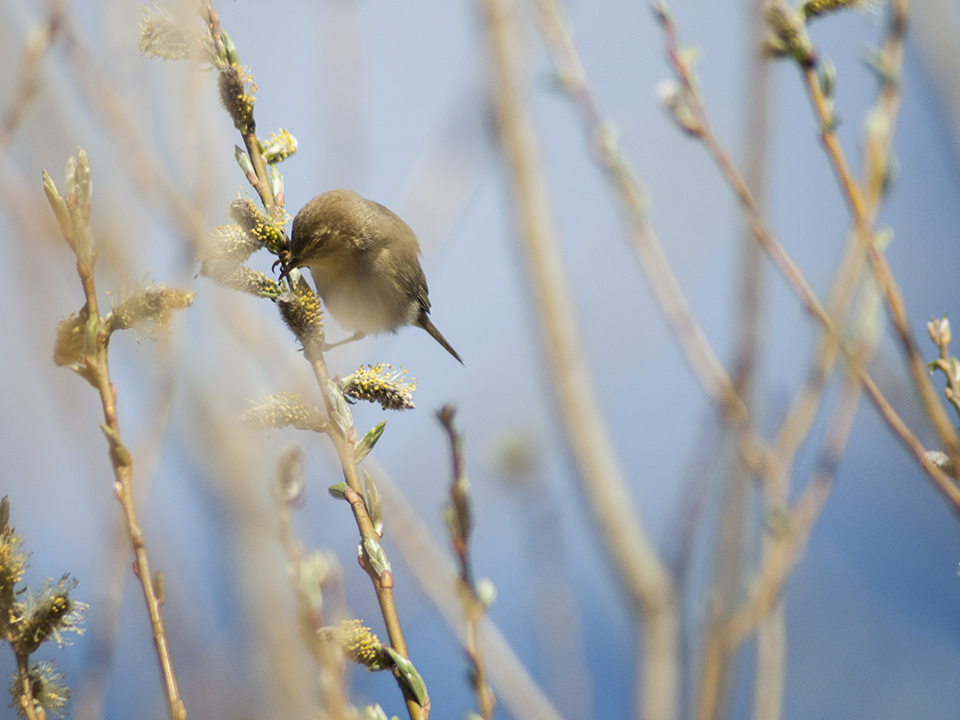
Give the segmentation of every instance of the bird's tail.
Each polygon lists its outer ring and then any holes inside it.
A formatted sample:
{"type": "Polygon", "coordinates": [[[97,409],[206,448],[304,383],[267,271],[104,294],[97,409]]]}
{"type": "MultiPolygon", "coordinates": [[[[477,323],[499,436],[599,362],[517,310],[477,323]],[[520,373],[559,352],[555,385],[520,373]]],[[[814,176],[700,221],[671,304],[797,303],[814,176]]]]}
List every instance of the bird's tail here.
{"type": "Polygon", "coordinates": [[[426,313],[422,312],[417,320],[417,324],[429,333],[435,339],[463,366],[463,361],[459,355],[430,320],[426,313]]]}

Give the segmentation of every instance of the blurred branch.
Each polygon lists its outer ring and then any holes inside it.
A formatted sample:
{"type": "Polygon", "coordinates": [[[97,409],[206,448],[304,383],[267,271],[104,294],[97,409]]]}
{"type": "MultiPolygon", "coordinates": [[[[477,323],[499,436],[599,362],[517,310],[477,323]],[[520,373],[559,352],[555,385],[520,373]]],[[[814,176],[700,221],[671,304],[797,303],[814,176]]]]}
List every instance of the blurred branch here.
{"type": "Polygon", "coordinates": [[[725,623],[718,620],[712,625],[703,653],[703,666],[697,717],[703,719],[715,717],[723,711],[719,703],[723,673],[728,660],[765,621],[772,620],[769,632],[765,634],[758,649],[760,658],[772,663],[773,667],[762,677],[770,684],[761,686],[759,669],[755,689],[755,705],[756,717],[776,716],[779,712],[782,688],[781,674],[784,656],[781,595],[784,585],[804,553],[813,525],[818,517],[831,490],[837,466],[850,434],[858,405],[860,390],[855,378],[848,376],[840,400],[831,417],[817,469],[789,513],[770,516],[769,521],[775,526],[766,538],[763,559],[758,578],[748,597],[725,623]]]}
{"type": "MultiPolygon", "coordinates": [[[[805,308],[823,327],[832,342],[837,344],[849,363],[851,369],[882,416],[904,446],[911,451],[956,512],[960,513],[960,488],[926,457],[926,450],[883,395],[865,368],[857,365],[855,350],[840,339],[838,325],[813,292],[800,270],[779,242],[765,226],[755,199],[729,156],[713,135],[693,79],[689,65],[679,53],[673,53],[675,68],[688,93],[683,99],[691,114],[689,132],[703,140],[740,201],[758,241],[781,272],[805,308]]],[[[665,6],[660,5],[657,12],[667,32],[668,42],[675,48],[675,30],[665,6]]],[[[812,79],[823,112],[829,112],[829,105],[821,90],[819,80],[813,72],[812,79]]],[[[886,296],[890,298],[892,277],[883,278],[878,271],[878,281],[886,296]]],[[[870,258],[882,258],[871,239],[865,250],[870,258]]],[[[862,198],[853,180],[854,195],[862,208],[862,198]]],[[[935,395],[931,384],[924,374],[922,387],[926,387],[935,395]]],[[[783,468],[784,464],[781,459],[774,458],[772,468],[783,468]]],[[[937,402],[937,414],[946,419],[946,414],[937,402]]],[[[911,358],[911,370],[917,362],[911,358]]],[[[850,288],[849,284],[843,283],[842,288],[850,288]]],[[[816,393],[811,396],[814,400],[820,395],[816,393]]]]}
{"type": "MultiPolygon", "coordinates": [[[[812,103],[822,127],[821,136],[850,206],[859,235],[887,304],[895,328],[908,361],[908,365],[921,401],[940,440],[956,465],[960,463],[960,439],[929,378],[923,357],[918,348],[910,326],[908,312],[885,255],[872,241],[870,217],[871,209],[860,185],[853,176],[841,144],[836,136],[831,106],[823,91],[819,78],[812,67],[804,67],[803,74],[812,103]]],[[[876,142],[881,147],[888,147],[892,137],[893,124],[890,118],[895,115],[898,102],[899,66],[909,7],[909,0],[898,0],[892,4],[888,40],[885,50],[889,57],[884,63],[885,94],[886,100],[881,107],[886,107],[888,116],[883,122],[885,138],[876,142]]],[[[870,202],[880,197],[888,171],[887,165],[871,168],[880,179],[866,178],[871,190],[870,202]]]]}
{"type": "Polygon", "coordinates": [[[153,151],[137,118],[95,58],[83,36],[75,30],[73,21],[65,16],[63,23],[64,46],[71,61],[68,65],[77,78],[77,88],[83,93],[91,108],[99,114],[118,150],[118,157],[124,162],[131,177],[138,185],[144,197],[153,200],[159,195],[180,231],[189,242],[193,250],[200,248],[207,237],[207,227],[200,211],[181,188],[181,184],[170,175],[153,151]]]}
{"type": "Polygon", "coordinates": [[[29,33],[23,52],[15,95],[0,119],[0,165],[9,146],[38,90],[38,79],[42,61],[60,34],[63,22],[63,0],[50,0],[48,18],[29,33]]]}
{"type": "MultiPolygon", "coordinates": [[[[512,0],[485,0],[483,5],[500,136],[511,174],[520,239],[525,252],[554,392],[566,434],[579,467],[581,480],[596,522],[637,615],[644,620],[642,692],[637,688],[643,705],[643,716],[651,720],[666,720],[676,716],[679,681],[679,628],[674,584],[646,534],[609,437],[583,355],[559,253],[536,131],[527,100],[517,10],[512,0]]],[[[732,410],[743,405],[735,400],[728,380],[717,362],[705,382],[732,410]]],[[[709,352],[697,358],[713,357],[709,352]]]]}
{"type": "Polygon", "coordinates": [[[954,158],[960,154],[960,79],[954,71],[960,64],[960,14],[955,3],[950,0],[913,0],[910,21],[911,32],[916,41],[914,45],[921,57],[927,74],[934,82],[940,102],[949,118],[951,128],[954,158]]]}
{"type": "Polygon", "coordinates": [[[629,238],[661,309],[680,345],[689,364],[706,390],[732,423],[741,424],[745,422],[746,410],[729,377],[695,319],[652,226],[648,221],[644,192],[618,145],[612,127],[602,116],[573,43],[572,37],[555,0],[535,0],[534,5],[543,36],[552,55],[561,84],[573,102],[596,157],[609,176],[625,212],[629,238]]]}
{"type": "Polygon", "coordinates": [[[110,550],[103,559],[101,575],[104,579],[99,584],[98,600],[93,604],[96,609],[91,635],[93,648],[86,653],[84,675],[78,688],[72,716],[77,720],[101,720],[104,716],[104,706],[118,641],[122,600],[128,564],[125,527],[119,518],[111,522],[109,546],[110,550]]]}
{"type": "Polygon", "coordinates": [[[858,406],[860,390],[855,378],[848,376],[842,390],[841,396],[829,422],[816,470],[787,516],[780,519],[770,518],[781,527],[772,533],[773,540],[765,555],[758,580],[748,599],[736,612],[725,629],[728,648],[731,652],[741,645],[773,608],[778,600],[786,580],[803,554],[813,526],[818,517],[831,490],[836,470],[850,435],[858,406]]]}
{"type": "MultiPolygon", "coordinates": [[[[822,79],[814,71],[816,52],[812,45],[803,48],[802,65],[821,120],[822,136],[855,214],[855,225],[831,292],[829,314],[822,309],[802,275],[763,224],[756,199],[712,131],[694,73],[691,55],[679,47],[674,23],[665,3],[655,9],[664,30],[669,56],[681,85],[667,94],[667,104],[683,129],[703,142],[730,183],[746,211],[756,235],[810,311],[822,322],[826,330],[815,356],[808,380],[780,431],[774,456],[770,459],[766,487],[769,513],[782,512],[787,499],[789,475],[797,449],[807,436],[840,347],[840,330],[859,278],[865,256],[882,260],[873,238],[873,219],[887,185],[890,145],[900,95],[894,79],[899,75],[906,7],[902,2],[895,10],[881,60],[885,80],[868,131],[868,161],[864,179],[870,189],[869,209],[844,157],[833,127],[832,106],[823,89],[832,86],[832,77],[822,79]]],[[[777,629],[767,623],[759,646],[756,717],[779,717],[780,697],[776,689],[782,688],[783,650],[782,613],[776,618],[777,629]]],[[[717,695],[725,684],[722,678],[725,653],[733,651],[717,634],[723,627],[715,621],[706,645],[705,677],[700,707],[701,717],[711,717],[720,710],[717,695]]],[[[904,442],[911,445],[919,461],[929,470],[929,460],[910,433],[894,414],[866,373],[865,359],[843,347],[858,382],[863,382],[875,403],[904,442]]],[[[881,281],[892,308],[902,308],[891,276],[881,281]]],[[[956,486],[941,474],[933,478],[956,506],[956,486]]],[[[901,337],[913,343],[904,320],[898,321],[901,337]]],[[[773,597],[779,597],[779,587],[792,567],[792,562],[786,564],[773,597]]],[[[909,359],[919,385],[917,352],[912,352],[909,359]]],[[[821,489],[829,483],[811,483],[812,488],[821,489]]],[[[921,395],[930,395],[922,386],[921,395]]],[[[834,451],[839,456],[842,445],[834,451]]]]}
{"type": "Polygon", "coordinates": [[[321,717],[336,720],[346,717],[350,708],[345,693],[343,654],[335,642],[324,639],[321,631],[328,622],[323,609],[325,590],[332,575],[339,572],[339,564],[316,551],[306,554],[303,545],[295,536],[292,521],[293,511],[302,504],[304,493],[304,453],[299,444],[290,443],[281,450],[277,463],[276,477],[273,486],[273,495],[277,506],[280,529],[280,541],[288,562],[288,578],[298,606],[297,619],[302,640],[314,659],[320,672],[319,693],[324,713],[321,717]]]}
{"type": "MultiPolygon", "coordinates": [[[[713,634],[727,621],[740,602],[747,575],[749,502],[754,489],[756,476],[740,454],[729,454],[722,490],[709,595],[712,599],[706,631],[713,634]]],[[[751,0],[746,8],[747,36],[746,100],[741,139],[744,171],[744,184],[751,190],[758,208],[763,208],[767,181],[772,73],[771,64],[760,50],[767,32],[763,16],[764,0],[751,0]]],[[[742,217],[736,322],[736,353],[733,368],[734,387],[746,405],[749,415],[755,418],[759,405],[759,371],[764,304],[763,300],[767,267],[763,250],[757,242],[747,219],[742,217]]],[[[712,717],[724,717],[736,667],[727,656],[718,664],[715,683],[717,696],[712,717]]],[[[714,646],[714,640],[706,636],[703,648],[714,646]]],[[[726,427],[725,439],[733,433],[726,427]]],[[[700,683],[700,691],[706,687],[708,683],[700,683]]]]}
{"type": "MultiPolygon", "coordinates": [[[[768,175],[772,73],[770,64],[760,50],[766,31],[763,21],[762,7],[765,0],[751,0],[748,6],[747,21],[749,28],[747,49],[746,108],[743,120],[742,142],[744,183],[751,191],[758,209],[764,207],[768,175]]],[[[751,412],[756,402],[757,377],[763,316],[764,279],[765,275],[764,255],[747,223],[742,230],[737,321],[737,346],[733,377],[734,386],[751,412]]]]}
{"type": "MultiPolygon", "coordinates": [[[[878,248],[875,232],[876,215],[889,184],[892,139],[900,97],[898,78],[901,71],[903,42],[906,25],[906,5],[898,2],[893,9],[884,48],[881,54],[883,69],[881,89],[866,126],[867,137],[863,185],[857,183],[842,155],[842,148],[836,135],[832,101],[835,69],[828,63],[821,63],[819,76],[811,66],[803,68],[810,88],[810,80],[816,80],[816,88],[811,87],[820,119],[823,143],[834,160],[844,189],[855,211],[854,227],[850,233],[831,290],[828,305],[830,316],[838,328],[842,327],[863,269],[865,256],[878,248]],[[867,190],[862,209],[858,205],[858,194],[862,186],[867,190]]],[[[769,562],[765,562],[764,578],[772,585],[766,597],[776,598],[775,605],[759,618],[758,656],[754,698],[754,712],[757,720],[780,717],[782,713],[785,666],[785,645],[786,623],[780,590],[807,541],[811,527],[830,490],[834,469],[843,451],[859,401],[860,385],[855,379],[849,377],[840,404],[835,412],[836,436],[828,432],[827,442],[834,444],[825,451],[825,466],[808,485],[797,506],[800,510],[811,495],[816,508],[799,522],[788,552],[790,559],[780,578],[769,571],[769,562]]],[[[800,445],[809,432],[837,357],[839,338],[825,332],[820,338],[808,377],[779,432],[776,443],[775,476],[768,485],[768,513],[771,517],[786,508],[790,469],[800,445]]],[[[779,562],[781,540],[773,529],[767,531],[764,543],[765,559],[774,563],[779,562]]],[[[858,354],[856,366],[866,369],[873,349],[858,354]]],[[[874,288],[872,277],[866,281],[874,288]]]]}

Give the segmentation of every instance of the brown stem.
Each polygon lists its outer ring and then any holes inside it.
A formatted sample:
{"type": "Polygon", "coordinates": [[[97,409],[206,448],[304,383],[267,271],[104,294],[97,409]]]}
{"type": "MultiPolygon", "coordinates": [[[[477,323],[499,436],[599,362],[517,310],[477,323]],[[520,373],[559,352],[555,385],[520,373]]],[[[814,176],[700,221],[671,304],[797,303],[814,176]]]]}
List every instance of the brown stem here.
{"type": "Polygon", "coordinates": [[[265,161],[260,151],[258,139],[255,130],[255,122],[251,119],[249,128],[241,133],[248,154],[255,170],[257,182],[253,186],[261,198],[268,217],[272,217],[276,203],[268,179],[265,161]]]}
{"type": "MultiPolygon", "coordinates": [[[[170,720],[186,720],[187,712],[180,695],[162,615],[161,602],[155,591],[144,535],[137,521],[133,497],[133,458],[122,444],[116,408],[116,390],[110,379],[108,359],[109,338],[106,330],[101,327],[98,333],[96,355],[84,357],[85,364],[100,394],[110,449],[109,454],[115,477],[115,492],[123,512],[126,531],[134,553],[136,574],[141,584],[150,619],[155,648],[160,666],[170,720]]],[[[87,298],[87,309],[91,318],[99,318],[94,278],[88,265],[78,260],[78,268],[87,298]]]]}
{"type": "Polygon", "coordinates": [[[492,720],[496,704],[495,697],[488,682],[485,657],[480,648],[479,635],[480,624],[486,614],[486,607],[480,599],[471,573],[469,546],[472,520],[470,508],[469,492],[466,488],[464,464],[462,452],[462,438],[454,423],[455,408],[448,404],[438,412],[437,416],[447,433],[451,448],[452,466],[450,489],[451,500],[450,511],[456,514],[458,522],[450,527],[449,531],[460,569],[460,575],[457,587],[465,618],[464,650],[471,664],[472,674],[471,682],[475,692],[481,717],[485,720],[492,720]]]}
{"type": "MultiPolygon", "coordinates": [[[[329,393],[329,374],[322,355],[317,354],[309,359],[322,394],[328,418],[331,418],[330,429],[327,433],[334,445],[341,464],[345,481],[350,491],[347,495],[362,541],[369,539],[379,544],[382,540],[368,513],[363,498],[363,490],[356,464],[353,442],[343,435],[332,419],[334,405],[329,393]]],[[[409,657],[395,603],[392,574],[387,571],[380,577],[368,563],[361,563],[369,576],[376,593],[392,648],[405,658],[409,657]]],[[[398,683],[404,694],[408,711],[412,720],[426,720],[429,710],[418,703],[399,678],[398,683]]],[[[355,435],[355,428],[348,428],[346,432],[355,435]]]]}
{"type": "Polygon", "coordinates": [[[20,687],[20,691],[18,700],[21,707],[27,720],[45,720],[46,716],[43,707],[38,705],[35,701],[32,690],[32,684],[29,677],[29,655],[17,653],[16,656],[18,668],[17,679],[20,687]]]}
{"type": "Polygon", "coordinates": [[[150,618],[153,637],[171,720],[187,720],[186,708],[180,696],[162,616],[161,604],[154,587],[144,535],[137,522],[133,498],[133,458],[122,442],[116,408],[116,389],[110,380],[108,354],[109,344],[109,331],[100,321],[95,279],[93,270],[96,259],[96,249],[92,243],[85,219],[75,226],[77,232],[86,235],[84,239],[76,238],[77,247],[84,248],[84,259],[78,255],[77,268],[86,299],[84,310],[87,320],[84,330],[95,338],[93,347],[85,347],[83,361],[88,377],[99,392],[105,421],[103,427],[109,446],[109,454],[115,477],[115,492],[123,512],[125,528],[135,556],[135,570],[141,585],[150,618]]]}

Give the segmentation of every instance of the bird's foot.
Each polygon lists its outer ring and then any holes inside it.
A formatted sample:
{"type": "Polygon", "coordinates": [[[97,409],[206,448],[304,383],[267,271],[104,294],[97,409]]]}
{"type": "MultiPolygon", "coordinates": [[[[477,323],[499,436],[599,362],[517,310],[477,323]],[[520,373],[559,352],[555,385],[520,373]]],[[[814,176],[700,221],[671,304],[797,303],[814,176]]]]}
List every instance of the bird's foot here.
{"type": "Polygon", "coordinates": [[[366,334],[358,331],[352,336],[343,340],[330,344],[326,344],[323,351],[326,351],[366,337],[366,334]]]}

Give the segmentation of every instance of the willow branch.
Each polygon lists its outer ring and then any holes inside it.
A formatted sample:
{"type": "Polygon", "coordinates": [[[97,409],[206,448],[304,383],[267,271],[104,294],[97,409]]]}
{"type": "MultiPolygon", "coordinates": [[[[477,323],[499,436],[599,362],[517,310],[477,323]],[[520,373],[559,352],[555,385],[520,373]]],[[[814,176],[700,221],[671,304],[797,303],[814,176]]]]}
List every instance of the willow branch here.
{"type": "MultiPolygon", "coordinates": [[[[369,540],[379,545],[382,539],[370,517],[364,499],[364,491],[359,477],[354,450],[356,431],[355,427],[340,430],[334,421],[334,401],[330,394],[330,377],[322,353],[310,353],[308,358],[321,391],[330,427],[327,434],[333,443],[340,462],[347,487],[345,498],[350,505],[361,537],[361,542],[369,540]]],[[[361,559],[361,565],[368,575],[373,585],[393,649],[405,658],[409,656],[394,598],[392,571],[388,569],[379,574],[366,562],[361,559]]],[[[411,720],[426,720],[429,714],[429,708],[422,707],[398,677],[398,684],[403,692],[411,720]]]]}
{"type": "MultiPolygon", "coordinates": [[[[170,720],[187,720],[187,711],[180,695],[162,615],[161,600],[158,596],[151,571],[145,537],[137,521],[133,497],[133,458],[122,441],[116,407],[117,393],[109,375],[108,352],[110,331],[100,320],[93,269],[97,253],[88,238],[84,241],[90,248],[88,253],[78,252],[77,269],[86,297],[86,304],[81,314],[86,320],[86,327],[96,339],[93,346],[84,353],[82,361],[91,382],[99,392],[105,421],[102,427],[108,440],[109,455],[115,478],[115,493],[122,509],[127,536],[134,553],[136,574],[141,585],[150,620],[155,649],[158,658],[170,720]]],[[[76,231],[88,233],[85,224],[76,231]]]]}

